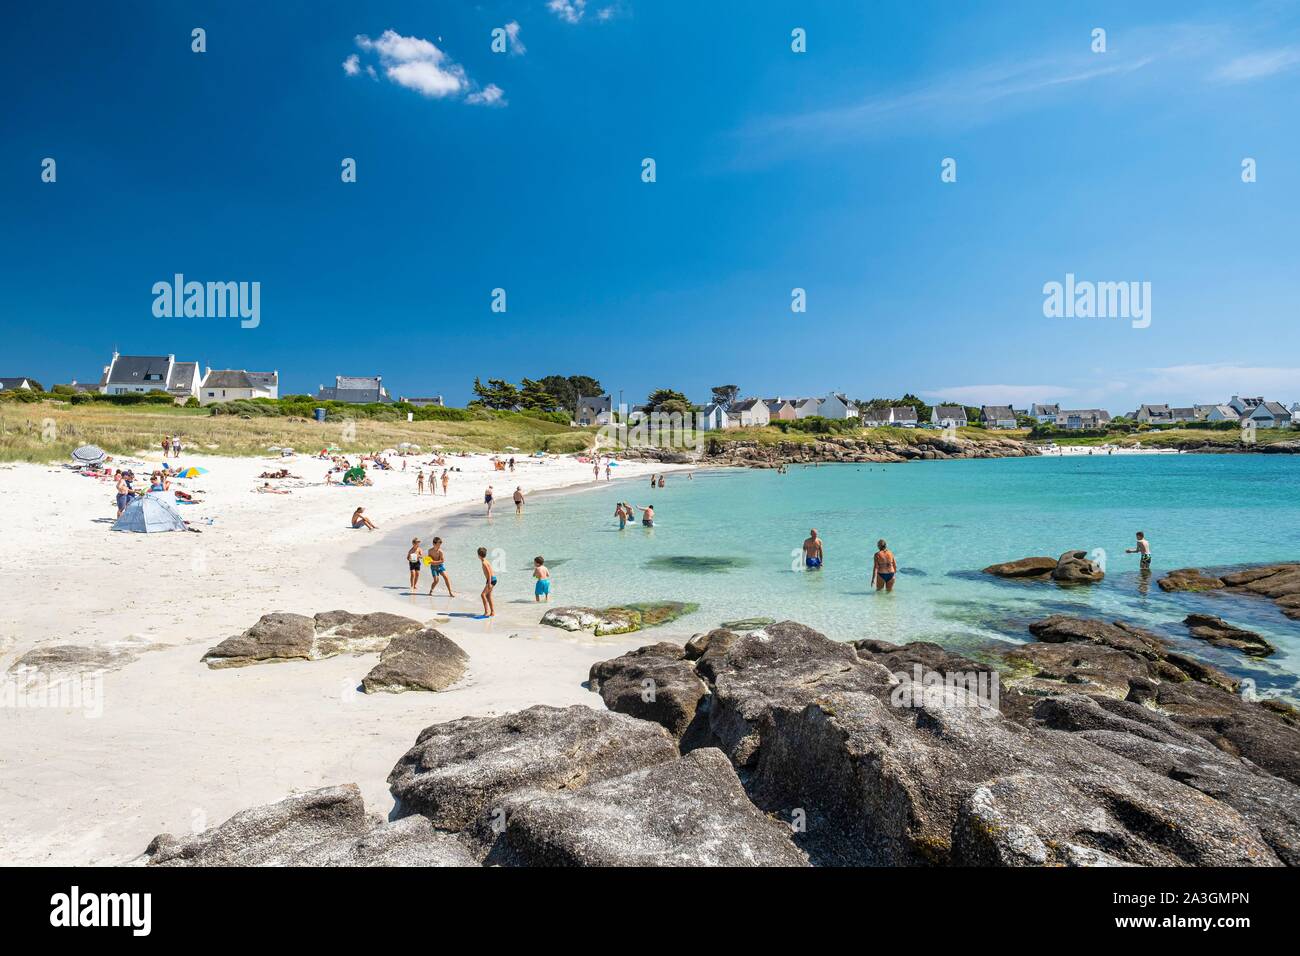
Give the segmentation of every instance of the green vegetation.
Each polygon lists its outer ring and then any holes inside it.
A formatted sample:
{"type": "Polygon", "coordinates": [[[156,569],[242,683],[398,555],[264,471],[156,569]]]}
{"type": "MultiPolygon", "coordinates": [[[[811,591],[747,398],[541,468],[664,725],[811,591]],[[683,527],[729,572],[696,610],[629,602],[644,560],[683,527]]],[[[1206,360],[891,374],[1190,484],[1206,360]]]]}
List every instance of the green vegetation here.
{"type": "Polygon", "coordinates": [[[41,402],[0,400],[0,461],[64,462],[73,448],[94,443],[113,455],[130,455],[157,448],[163,435],[179,433],[194,452],[244,456],[265,455],[272,444],[312,452],[333,445],[345,453],[370,452],[410,441],[424,450],[505,452],[510,447],[524,454],[539,450],[559,454],[585,451],[594,443],[594,430],[570,427],[566,413],[509,412],[392,405],[357,406],[317,402],[304,396],[234,402],[199,409],[151,402],[74,402],[65,395],[46,395],[41,402]],[[328,407],[326,422],[316,422],[309,413],[314,407],[328,407]],[[416,416],[412,423],[405,420],[408,409],[416,416]]]}

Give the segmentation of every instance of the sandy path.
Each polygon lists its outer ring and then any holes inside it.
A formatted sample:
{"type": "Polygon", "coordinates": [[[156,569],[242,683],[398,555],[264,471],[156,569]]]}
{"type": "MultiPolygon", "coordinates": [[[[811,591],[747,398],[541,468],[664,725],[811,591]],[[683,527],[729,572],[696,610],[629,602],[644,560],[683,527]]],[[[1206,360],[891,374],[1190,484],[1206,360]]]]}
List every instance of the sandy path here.
{"type": "MultiPolygon", "coordinates": [[[[442,694],[360,695],[353,689],[377,659],[374,655],[213,671],[198,663],[204,650],[270,611],[387,610],[427,620],[430,606],[399,591],[367,587],[345,565],[349,555],[397,525],[482,500],[483,487],[492,482],[503,511],[516,484],[528,492],[591,482],[591,466],[570,459],[522,460],[514,476],[493,473],[487,456],[455,457],[449,497],[415,495],[415,458],[403,472],[377,472],[373,489],[345,489],[322,484],[326,463],[299,456],[283,463],[305,482],[280,482],[292,495],[254,494],[260,471],[282,467],[279,460],[184,456],[182,462],[210,468],[210,474],[183,484],[205,500],[181,511],[203,534],[128,534],[110,531],[112,486],[52,466],[0,466],[0,511],[7,516],[0,551],[0,669],[37,644],[107,644],[132,638],[158,646],[103,678],[101,715],[89,716],[86,708],[0,706],[0,860],[12,863],[78,864],[123,862],[139,854],[153,835],[213,826],[240,809],[318,786],[356,781],[374,811],[392,808],[384,778],[423,726],[460,716],[498,713],[539,703],[602,705],[580,685],[591,663],[645,642],[642,638],[577,638],[539,625],[536,608],[502,601],[494,622],[455,617],[442,627],[472,658],[467,679],[442,694]],[[360,503],[382,532],[353,531],[347,519],[360,503]]],[[[478,585],[465,578],[454,602],[436,600],[438,611],[478,612],[478,585]]],[[[617,473],[630,479],[670,467],[627,463],[617,473]]],[[[157,465],[158,454],[138,459],[157,465]]]]}

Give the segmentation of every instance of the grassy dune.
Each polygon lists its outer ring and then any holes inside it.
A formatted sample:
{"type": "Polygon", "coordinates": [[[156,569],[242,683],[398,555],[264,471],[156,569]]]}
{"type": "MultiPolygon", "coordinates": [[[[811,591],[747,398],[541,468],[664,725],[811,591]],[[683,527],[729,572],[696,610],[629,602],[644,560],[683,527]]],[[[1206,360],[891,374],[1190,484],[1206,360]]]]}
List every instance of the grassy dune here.
{"type": "Polygon", "coordinates": [[[427,451],[437,447],[450,451],[504,451],[511,445],[525,454],[537,450],[564,454],[584,450],[593,444],[593,432],[519,415],[464,421],[391,422],[360,420],[351,423],[354,433],[345,430],[343,421],[331,420],[323,423],[297,418],[213,416],[205,409],[187,409],[170,406],[140,406],[120,407],[47,402],[30,404],[0,403],[0,461],[64,462],[73,448],[85,444],[96,444],[111,454],[123,455],[158,449],[164,434],[179,434],[194,452],[251,457],[267,453],[268,445],[290,446],[300,451],[315,451],[332,443],[346,453],[370,452],[412,441],[427,451]]]}

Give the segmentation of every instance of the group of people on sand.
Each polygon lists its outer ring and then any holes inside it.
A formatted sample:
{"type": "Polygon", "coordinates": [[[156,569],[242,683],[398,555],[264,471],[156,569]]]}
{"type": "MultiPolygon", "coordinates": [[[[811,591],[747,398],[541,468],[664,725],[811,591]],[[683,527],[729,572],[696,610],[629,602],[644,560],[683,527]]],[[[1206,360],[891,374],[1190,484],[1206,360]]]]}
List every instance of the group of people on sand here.
{"type": "MultiPolygon", "coordinates": [[[[440,580],[445,581],[448,598],[455,598],[446,564],[446,558],[441,537],[434,536],[427,554],[421,546],[421,539],[413,538],[406,556],[409,571],[410,593],[418,593],[420,572],[423,566],[428,566],[433,579],[428,595],[433,596],[440,580]]],[[[498,583],[496,572],[488,556],[488,548],[480,546],[476,552],[485,583],[480,593],[484,618],[495,617],[494,593],[498,583]]],[[[549,603],[551,575],[543,556],[539,555],[534,558],[533,574],[535,603],[549,603]]]]}
{"type": "MultiPolygon", "coordinates": [[[[435,469],[431,467],[428,480],[429,493],[435,496],[437,492],[437,485],[440,479],[444,496],[448,495],[449,478],[449,469],[444,467],[439,480],[435,469]]],[[[417,474],[417,494],[422,495],[425,489],[426,479],[422,466],[417,474]]]]}

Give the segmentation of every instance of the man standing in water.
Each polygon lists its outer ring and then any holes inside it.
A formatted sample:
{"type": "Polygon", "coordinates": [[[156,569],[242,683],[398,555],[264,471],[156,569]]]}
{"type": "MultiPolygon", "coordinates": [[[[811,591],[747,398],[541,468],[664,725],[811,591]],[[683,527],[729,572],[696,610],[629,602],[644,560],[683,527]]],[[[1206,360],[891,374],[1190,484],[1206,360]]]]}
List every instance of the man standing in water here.
{"type": "Polygon", "coordinates": [[[1144,532],[1138,531],[1136,534],[1136,547],[1127,549],[1125,553],[1138,553],[1140,556],[1140,568],[1145,571],[1150,569],[1152,558],[1151,548],[1149,540],[1145,538],[1144,532]]]}
{"type": "Polygon", "coordinates": [[[517,486],[513,494],[513,501],[516,508],[516,514],[519,515],[523,514],[524,496],[521,486],[517,486]]]}
{"type": "Polygon", "coordinates": [[[874,556],[873,569],[873,583],[877,591],[883,589],[892,594],[897,569],[895,557],[888,548],[887,543],[884,539],[879,539],[877,545],[877,551],[874,556]]]}
{"type": "Polygon", "coordinates": [[[822,567],[824,554],[822,541],[819,537],[817,531],[814,527],[810,532],[810,536],[804,541],[802,546],[805,568],[809,570],[816,570],[822,567]]]}

